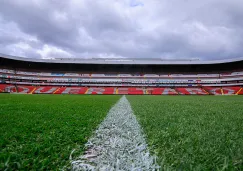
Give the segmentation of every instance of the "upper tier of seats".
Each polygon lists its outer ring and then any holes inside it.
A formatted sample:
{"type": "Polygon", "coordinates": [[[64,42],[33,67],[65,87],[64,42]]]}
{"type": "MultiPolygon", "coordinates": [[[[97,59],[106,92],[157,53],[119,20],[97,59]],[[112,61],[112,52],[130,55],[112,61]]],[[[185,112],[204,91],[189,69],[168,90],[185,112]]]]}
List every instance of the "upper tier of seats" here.
{"type": "Polygon", "coordinates": [[[0,74],[18,75],[27,76],[37,76],[54,77],[52,78],[59,77],[65,77],[70,78],[68,77],[79,78],[81,77],[86,78],[169,78],[167,79],[176,78],[182,79],[185,78],[185,79],[192,78],[198,78],[202,79],[209,78],[219,78],[236,77],[243,76],[243,71],[235,72],[222,73],[204,74],[156,74],[109,74],[105,74],[99,73],[101,74],[93,73],[63,73],[43,72],[34,72],[22,71],[18,71],[6,69],[1,69],[0,67],[0,74]]]}
{"type": "Polygon", "coordinates": [[[118,87],[122,86],[149,87],[171,87],[198,86],[196,87],[205,86],[239,86],[243,86],[243,71],[236,72],[207,74],[143,74],[92,74],[70,73],[61,73],[41,72],[37,72],[23,71],[4,69],[0,69],[0,83],[14,84],[23,85],[31,85],[54,86],[118,86],[118,87]]]}

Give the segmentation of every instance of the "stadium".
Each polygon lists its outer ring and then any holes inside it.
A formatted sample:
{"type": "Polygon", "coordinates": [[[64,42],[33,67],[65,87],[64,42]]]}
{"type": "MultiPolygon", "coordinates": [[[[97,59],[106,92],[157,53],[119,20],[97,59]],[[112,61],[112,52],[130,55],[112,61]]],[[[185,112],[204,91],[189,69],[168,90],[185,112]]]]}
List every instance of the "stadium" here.
{"type": "Polygon", "coordinates": [[[243,77],[243,58],[232,60],[204,61],[199,61],[194,59],[181,61],[174,61],[155,59],[119,59],[91,59],[87,60],[54,58],[55,59],[40,59],[40,60],[3,55],[1,55],[1,71],[1,84],[0,91],[4,92],[34,94],[104,94],[111,95],[118,94],[123,95],[127,94],[142,95],[230,95],[242,95],[243,77]]]}
{"type": "Polygon", "coordinates": [[[222,60],[202,61],[195,59],[168,60],[155,58],[142,59],[124,58],[105,59],[99,58],[86,59],[70,58],[56,58],[46,59],[26,58],[0,54],[0,69],[1,133],[1,161],[0,170],[243,170],[242,126],[243,120],[242,114],[243,82],[243,58],[222,60]]]}

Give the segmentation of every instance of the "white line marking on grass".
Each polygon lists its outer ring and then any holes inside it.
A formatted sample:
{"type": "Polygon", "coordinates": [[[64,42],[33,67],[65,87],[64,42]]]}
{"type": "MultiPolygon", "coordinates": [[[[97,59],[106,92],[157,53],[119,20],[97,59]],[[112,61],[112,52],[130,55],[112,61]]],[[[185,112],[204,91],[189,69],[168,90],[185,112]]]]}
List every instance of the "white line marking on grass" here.
{"type": "Polygon", "coordinates": [[[145,171],[159,170],[159,167],[156,163],[156,157],[150,155],[145,139],[140,126],[137,121],[134,115],[129,102],[124,95],[110,110],[107,116],[96,131],[94,136],[90,138],[87,144],[86,143],[87,150],[85,155],[79,157],[77,161],[72,161],[72,168],[74,171],[83,170],[89,170],[93,171],[97,170],[108,171],[118,170],[133,171],[138,171],[147,170],[145,171]]]}

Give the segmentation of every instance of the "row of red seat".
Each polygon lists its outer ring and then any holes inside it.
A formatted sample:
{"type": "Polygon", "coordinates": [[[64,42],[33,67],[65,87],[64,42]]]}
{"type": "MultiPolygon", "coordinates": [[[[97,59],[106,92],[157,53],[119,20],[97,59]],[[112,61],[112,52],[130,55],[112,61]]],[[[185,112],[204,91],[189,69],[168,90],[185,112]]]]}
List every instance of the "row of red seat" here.
{"type": "Polygon", "coordinates": [[[83,87],[65,87],[45,86],[41,86],[37,87],[33,86],[17,86],[5,84],[0,84],[0,92],[16,92],[20,93],[37,94],[136,94],[141,95],[145,94],[160,95],[179,95],[177,94],[186,95],[209,95],[207,94],[216,95],[232,95],[236,94],[243,95],[243,89],[240,87],[206,87],[200,88],[202,87],[188,88],[173,88],[175,89],[169,88],[141,88],[109,87],[89,87],[91,88],[83,87]]]}

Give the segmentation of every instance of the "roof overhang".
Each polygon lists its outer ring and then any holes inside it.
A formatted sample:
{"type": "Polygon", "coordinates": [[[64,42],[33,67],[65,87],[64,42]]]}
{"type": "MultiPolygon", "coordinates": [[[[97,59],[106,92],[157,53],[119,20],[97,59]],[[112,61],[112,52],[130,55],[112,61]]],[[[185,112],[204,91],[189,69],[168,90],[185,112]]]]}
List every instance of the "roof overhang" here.
{"type": "Polygon", "coordinates": [[[93,58],[89,59],[71,58],[52,58],[48,59],[36,58],[29,58],[14,56],[3,54],[0,53],[0,57],[13,60],[30,62],[49,63],[56,63],[77,64],[104,64],[133,65],[196,65],[217,64],[230,63],[234,62],[243,61],[243,57],[230,59],[214,60],[207,60],[203,61],[196,59],[184,59],[172,60],[153,58],[103,58],[93,58]]]}

